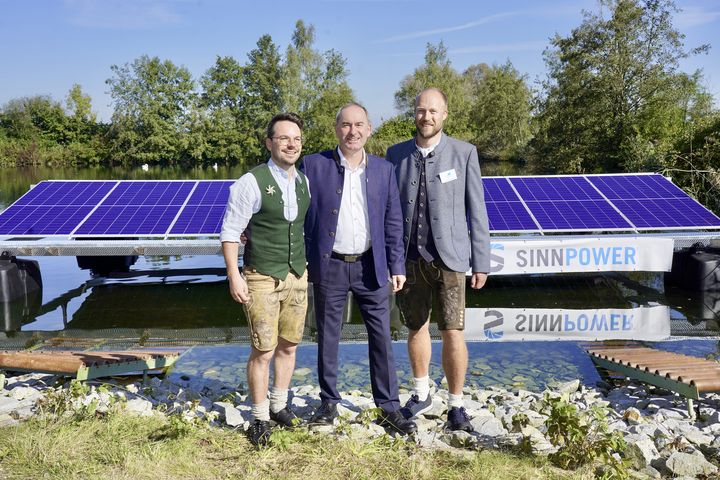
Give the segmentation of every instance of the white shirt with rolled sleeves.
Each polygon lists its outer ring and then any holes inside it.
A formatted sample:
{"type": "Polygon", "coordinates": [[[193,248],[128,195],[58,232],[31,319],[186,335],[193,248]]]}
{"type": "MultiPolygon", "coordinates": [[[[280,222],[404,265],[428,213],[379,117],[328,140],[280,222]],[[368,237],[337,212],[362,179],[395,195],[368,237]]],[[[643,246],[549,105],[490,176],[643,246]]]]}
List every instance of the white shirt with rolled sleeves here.
{"type": "Polygon", "coordinates": [[[367,154],[363,154],[363,160],[355,169],[351,169],[341,150],[337,148],[341,164],[344,168],[344,179],[341,203],[338,215],[338,221],[333,250],[338,253],[351,255],[360,254],[368,250],[371,244],[370,240],[366,177],[367,154]]]}
{"type": "MultiPolygon", "coordinates": [[[[220,242],[241,242],[240,236],[245,230],[253,214],[258,213],[261,207],[262,195],[255,176],[248,172],[240,177],[230,188],[230,193],[224,215],[220,238],[220,242]]],[[[295,191],[296,182],[300,182],[298,174],[294,171],[293,182],[288,173],[276,165],[271,158],[267,161],[271,173],[281,190],[284,207],[284,217],[289,221],[295,220],[298,213],[298,206],[295,191]]]]}

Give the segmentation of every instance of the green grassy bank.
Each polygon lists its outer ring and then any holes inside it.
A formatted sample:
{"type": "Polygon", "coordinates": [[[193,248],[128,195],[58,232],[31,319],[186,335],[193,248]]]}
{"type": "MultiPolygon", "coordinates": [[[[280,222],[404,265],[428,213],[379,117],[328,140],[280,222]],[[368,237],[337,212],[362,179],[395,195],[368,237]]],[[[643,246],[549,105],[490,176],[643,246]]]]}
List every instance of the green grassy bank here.
{"type": "Polygon", "coordinates": [[[105,479],[222,479],[226,478],[269,479],[434,479],[577,479],[592,478],[591,470],[569,472],[557,469],[543,459],[496,451],[467,452],[463,455],[451,452],[423,450],[413,444],[385,436],[372,441],[343,438],[301,430],[273,434],[273,445],[260,451],[254,449],[243,434],[236,431],[191,424],[176,417],[153,416],[142,417],[113,413],[103,417],[49,416],[34,417],[15,426],[0,428],[0,478],[105,479]]]}

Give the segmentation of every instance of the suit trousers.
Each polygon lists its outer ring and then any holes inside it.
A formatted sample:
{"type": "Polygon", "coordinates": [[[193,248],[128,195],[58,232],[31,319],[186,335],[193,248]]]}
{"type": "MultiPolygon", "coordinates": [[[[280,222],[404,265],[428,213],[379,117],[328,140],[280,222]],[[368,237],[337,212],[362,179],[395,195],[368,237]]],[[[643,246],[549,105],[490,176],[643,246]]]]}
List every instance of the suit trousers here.
{"type": "Polygon", "coordinates": [[[398,386],[390,329],[389,295],[391,289],[387,283],[378,288],[374,270],[372,254],[366,255],[356,262],[349,263],[339,259],[331,258],[323,279],[313,285],[317,328],[318,350],[318,374],[321,391],[320,396],[323,401],[337,404],[341,399],[337,387],[338,353],[344,310],[348,292],[352,292],[354,300],[359,308],[368,333],[368,341],[370,376],[373,396],[376,406],[391,412],[399,409],[398,386]]]}

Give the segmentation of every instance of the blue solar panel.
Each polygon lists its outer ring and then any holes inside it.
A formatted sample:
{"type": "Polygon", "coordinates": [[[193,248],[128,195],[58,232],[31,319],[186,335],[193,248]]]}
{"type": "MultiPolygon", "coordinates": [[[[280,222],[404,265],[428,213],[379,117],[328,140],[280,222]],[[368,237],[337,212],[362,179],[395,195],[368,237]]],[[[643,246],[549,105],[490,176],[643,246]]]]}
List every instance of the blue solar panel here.
{"type": "Polygon", "coordinates": [[[483,185],[490,230],[494,232],[516,232],[521,231],[530,232],[539,230],[537,225],[516,193],[512,188],[507,178],[503,177],[485,177],[483,180],[483,185]]]}
{"type": "Polygon", "coordinates": [[[220,205],[224,207],[226,205],[229,195],[229,190],[235,181],[199,181],[194,191],[187,203],[189,205],[220,205]]]}
{"type": "Polygon", "coordinates": [[[46,235],[69,235],[77,225],[92,210],[93,206],[24,206],[12,205],[0,214],[0,234],[7,235],[41,236],[46,235]]]}
{"type": "MultiPolygon", "coordinates": [[[[215,235],[219,233],[230,188],[234,181],[43,181],[0,214],[0,235],[27,236],[168,236],[215,235]]],[[[547,231],[551,232],[603,230],[720,228],[720,219],[662,176],[655,174],[614,175],[514,177],[483,177],[490,231],[497,233],[547,231]]]]}
{"type": "Polygon", "coordinates": [[[585,201],[534,201],[526,202],[532,213],[538,221],[544,231],[601,230],[628,230],[632,228],[629,223],[604,200],[587,200],[585,201]]]}
{"type": "Polygon", "coordinates": [[[602,197],[584,177],[570,176],[555,176],[551,177],[513,177],[509,180],[519,193],[520,197],[526,201],[557,201],[580,200],[602,200],[602,197]]]}
{"type": "Polygon", "coordinates": [[[180,205],[142,206],[138,205],[126,205],[122,206],[99,206],[90,217],[85,220],[76,231],[75,235],[88,235],[93,236],[122,235],[164,236],[181,207],[180,205]]]}
{"type": "Polygon", "coordinates": [[[45,181],[40,183],[14,203],[14,205],[37,205],[56,206],[79,205],[88,205],[93,206],[97,205],[118,182],[114,181],[45,181]]]}
{"type": "Polygon", "coordinates": [[[103,205],[134,205],[138,206],[157,205],[176,205],[181,206],[185,201],[192,190],[196,182],[185,181],[181,182],[173,181],[137,181],[133,182],[122,182],[113,191],[103,203],[103,205]]]}
{"type": "Polygon", "coordinates": [[[638,174],[634,175],[617,175],[587,176],[588,180],[599,189],[605,197],[611,200],[618,199],[626,200],[631,199],[660,198],[687,198],[688,196],[685,192],[661,175],[657,174],[638,174]]]}
{"type": "Polygon", "coordinates": [[[229,195],[230,186],[235,182],[231,181],[200,181],[196,188],[170,231],[170,235],[202,234],[211,235],[220,233],[225,208],[229,195]]]}
{"type": "Polygon", "coordinates": [[[82,224],[75,232],[76,235],[102,236],[109,235],[126,235],[165,236],[175,218],[195,186],[196,182],[188,181],[131,181],[120,183],[101,204],[82,224]]]}
{"type": "Polygon", "coordinates": [[[638,229],[654,229],[701,227],[715,227],[720,226],[720,219],[690,198],[678,199],[613,200],[613,202],[638,229]]]}
{"type": "Polygon", "coordinates": [[[225,206],[209,205],[187,205],[184,209],[171,229],[170,234],[175,235],[197,234],[210,235],[218,234],[221,230],[225,206]]]}
{"type": "Polygon", "coordinates": [[[588,180],[599,189],[637,229],[679,229],[697,227],[704,227],[711,228],[720,227],[720,219],[707,209],[690,197],[678,187],[661,175],[655,174],[637,174],[629,175],[588,176],[588,180]]]}
{"type": "Polygon", "coordinates": [[[616,230],[631,230],[632,227],[617,211],[583,176],[554,176],[552,177],[514,177],[509,180],[516,189],[539,224],[543,231],[616,230]]]}

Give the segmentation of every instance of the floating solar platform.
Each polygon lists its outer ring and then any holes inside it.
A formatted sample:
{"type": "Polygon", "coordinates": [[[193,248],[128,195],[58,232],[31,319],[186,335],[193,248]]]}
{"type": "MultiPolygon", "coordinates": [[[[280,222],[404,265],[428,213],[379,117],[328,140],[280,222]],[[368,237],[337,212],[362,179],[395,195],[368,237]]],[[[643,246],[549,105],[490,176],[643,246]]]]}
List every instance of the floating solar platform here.
{"type": "Polygon", "coordinates": [[[16,237],[34,237],[61,236],[73,238],[96,238],[137,237],[156,238],[214,236],[219,234],[224,210],[233,181],[204,180],[200,181],[42,181],[0,214],[0,235],[8,235],[16,237]]]}
{"type": "MultiPolygon", "coordinates": [[[[95,251],[105,255],[129,255],[218,253],[218,238],[232,180],[177,180],[103,181],[81,180],[77,181],[42,181],[0,214],[0,243],[2,249],[18,255],[92,255],[95,251]]],[[[601,175],[483,177],[490,230],[496,239],[503,235],[549,238],[544,235],[635,235],[642,234],[682,236],[688,234],[719,236],[720,219],[660,174],[607,174],[601,175]]]]}

